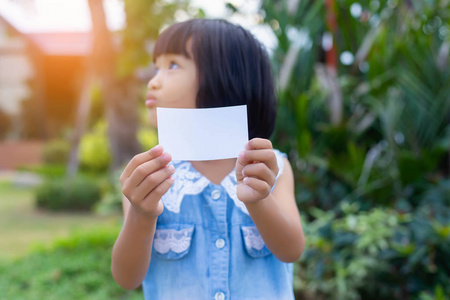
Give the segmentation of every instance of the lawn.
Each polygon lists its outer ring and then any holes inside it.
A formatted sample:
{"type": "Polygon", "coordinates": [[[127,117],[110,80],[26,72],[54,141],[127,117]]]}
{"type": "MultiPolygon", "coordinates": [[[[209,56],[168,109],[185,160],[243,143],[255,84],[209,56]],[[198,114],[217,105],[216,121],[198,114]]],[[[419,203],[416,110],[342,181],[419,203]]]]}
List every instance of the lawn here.
{"type": "Polygon", "coordinates": [[[0,260],[9,260],[26,255],[35,244],[46,244],[58,237],[65,237],[74,232],[86,231],[101,226],[117,226],[121,221],[119,215],[101,216],[90,213],[57,213],[38,210],[34,207],[33,190],[34,189],[14,186],[9,180],[1,179],[0,184],[0,260]]]}

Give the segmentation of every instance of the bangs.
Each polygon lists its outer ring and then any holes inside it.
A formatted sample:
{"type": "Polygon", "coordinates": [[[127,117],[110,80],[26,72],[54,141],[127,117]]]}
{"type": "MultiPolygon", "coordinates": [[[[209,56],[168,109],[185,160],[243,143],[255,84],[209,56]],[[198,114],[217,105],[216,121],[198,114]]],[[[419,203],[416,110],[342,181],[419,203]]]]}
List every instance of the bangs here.
{"type": "Polygon", "coordinates": [[[188,58],[191,58],[186,49],[187,42],[192,35],[192,26],[188,26],[191,24],[185,24],[179,23],[169,27],[161,33],[157,40],[153,53],[153,63],[161,54],[172,54],[183,55],[188,58]]]}

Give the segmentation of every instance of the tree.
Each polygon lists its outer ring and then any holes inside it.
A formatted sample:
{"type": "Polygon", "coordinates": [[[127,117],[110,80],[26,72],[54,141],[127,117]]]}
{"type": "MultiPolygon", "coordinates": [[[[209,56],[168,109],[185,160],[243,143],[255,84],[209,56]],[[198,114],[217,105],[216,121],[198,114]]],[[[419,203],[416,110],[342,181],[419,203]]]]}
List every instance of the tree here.
{"type": "Polygon", "coordinates": [[[98,82],[101,88],[104,99],[105,113],[108,125],[108,132],[113,159],[111,169],[118,170],[136,154],[142,151],[136,137],[138,127],[137,102],[141,94],[140,83],[135,77],[135,72],[138,67],[147,64],[152,60],[147,50],[149,41],[155,40],[162,26],[172,21],[175,11],[186,7],[186,1],[175,1],[171,3],[155,0],[150,1],[144,0],[124,0],[127,22],[126,28],[120,33],[120,47],[116,47],[112,33],[107,29],[105,14],[102,0],[88,0],[92,21],[92,38],[93,42],[91,54],[87,60],[87,70],[82,92],[80,98],[80,102],[76,132],[74,138],[74,144],[68,170],[71,175],[75,174],[78,168],[78,147],[79,141],[87,126],[90,104],[90,90],[93,82],[98,82]]]}

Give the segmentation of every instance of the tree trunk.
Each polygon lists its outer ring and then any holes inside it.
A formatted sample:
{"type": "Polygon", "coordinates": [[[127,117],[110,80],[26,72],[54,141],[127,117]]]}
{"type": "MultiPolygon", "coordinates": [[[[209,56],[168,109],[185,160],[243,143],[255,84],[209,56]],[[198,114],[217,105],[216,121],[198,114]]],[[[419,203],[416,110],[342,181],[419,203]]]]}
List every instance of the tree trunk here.
{"type": "Polygon", "coordinates": [[[79,100],[76,122],[76,126],[72,138],[72,144],[67,171],[67,175],[71,177],[75,176],[78,170],[79,166],[79,158],[78,154],[79,150],[79,144],[83,135],[86,130],[87,125],[90,111],[91,104],[90,93],[91,88],[91,84],[94,79],[91,69],[88,65],[87,70],[80,95],[79,100]]]}
{"type": "Polygon", "coordinates": [[[107,28],[105,15],[102,0],[88,0],[92,19],[93,45],[92,52],[93,64],[96,74],[100,79],[102,91],[103,91],[106,116],[108,124],[108,131],[113,160],[111,166],[113,171],[117,170],[130,160],[133,156],[141,151],[136,135],[138,127],[138,118],[136,102],[136,97],[137,93],[132,78],[118,79],[115,75],[116,59],[116,55],[111,34],[107,28]]]}

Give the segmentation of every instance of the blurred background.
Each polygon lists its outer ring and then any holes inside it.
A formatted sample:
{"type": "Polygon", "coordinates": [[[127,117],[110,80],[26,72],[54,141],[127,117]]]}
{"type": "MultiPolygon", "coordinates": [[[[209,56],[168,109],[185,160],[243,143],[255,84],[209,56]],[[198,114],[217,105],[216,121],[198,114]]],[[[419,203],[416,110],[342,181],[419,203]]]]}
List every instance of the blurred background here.
{"type": "Polygon", "coordinates": [[[294,287],[297,299],[402,299],[437,300],[449,299],[450,287],[450,0],[244,0],[224,1],[190,0],[0,0],[0,299],[143,299],[141,291],[125,291],[114,282],[110,274],[111,249],[122,223],[120,173],[131,157],[155,145],[158,136],[149,126],[144,104],[146,85],[153,73],[151,51],[159,32],[168,25],[194,17],[225,18],[250,30],[268,48],[278,89],[278,123],[272,139],[275,147],[288,154],[295,173],[296,197],[307,239],[306,251],[295,265],[294,287]]]}

